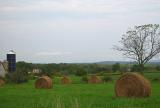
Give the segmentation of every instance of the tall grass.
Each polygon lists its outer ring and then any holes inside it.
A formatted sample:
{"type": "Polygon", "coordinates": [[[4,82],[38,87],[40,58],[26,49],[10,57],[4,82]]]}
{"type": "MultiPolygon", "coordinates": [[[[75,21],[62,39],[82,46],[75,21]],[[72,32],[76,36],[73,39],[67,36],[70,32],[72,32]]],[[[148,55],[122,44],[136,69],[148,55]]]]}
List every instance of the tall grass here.
{"type": "MultiPolygon", "coordinates": [[[[72,76],[71,79],[76,82],[76,83],[68,85],[63,85],[59,84],[59,79],[55,77],[53,83],[54,81],[53,89],[46,90],[44,89],[35,89],[34,86],[34,80],[30,81],[27,83],[16,85],[18,84],[8,84],[3,87],[0,87],[0,108],[159,108],[160,106],[160,83],[158,82],[152,82],[152,93],[151,97],[147,98],[130,98],[132,99],[124,98],[116,98],[114,92],[114,86],[115,82],[112,82],[100,84],[85,84],[80,82],[81,77],[76,77],[72,76]]],[[[146,77],[150,79],[157,77],[160,77],[160,73],[155,75],[150,73],[149,74],[145,74],[146,77]]],[[[118,76],[113,76],[115,80],[116,78],[117,80],[118,76]]]]}

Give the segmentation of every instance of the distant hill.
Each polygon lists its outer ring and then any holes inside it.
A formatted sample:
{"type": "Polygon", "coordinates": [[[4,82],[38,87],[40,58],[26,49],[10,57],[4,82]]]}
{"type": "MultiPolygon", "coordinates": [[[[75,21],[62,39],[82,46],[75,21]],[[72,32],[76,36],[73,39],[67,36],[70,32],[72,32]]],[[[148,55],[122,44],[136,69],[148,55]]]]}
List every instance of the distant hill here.
{"type": "Polygon", "coordinates": [[[127,61],[103,61],[99,62],[94,62],[97,64],[111,64],[111,65],[116,63],[125,64],[129,64],[131,62],[127,61]]]}
{"type": "MultiPolygon", "coordinates": [[[[111,65],[116,63],[125,64],[135,64],[135,62],[125,61],[102,61],[98,62],[94,62],[97,64],[110,64],[111,65]]],[[[158,60],[154,60],[147,63],[148,64],[160,64],[160,61],[158,60]]]]}
{"type": "Polygon", "coordinates": [[[160,60],[153,60],[149,62],[147,63],[149,64],[155,64],[160,65],[160,60]]]}

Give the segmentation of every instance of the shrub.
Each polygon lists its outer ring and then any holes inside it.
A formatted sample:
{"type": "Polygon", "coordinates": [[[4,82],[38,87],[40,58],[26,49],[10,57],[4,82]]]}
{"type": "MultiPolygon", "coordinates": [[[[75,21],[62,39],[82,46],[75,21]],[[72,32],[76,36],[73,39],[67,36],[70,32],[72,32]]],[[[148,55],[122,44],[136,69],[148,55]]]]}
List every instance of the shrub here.
{"type": "Polygon", "coordinates": [[[112,66],[112,71],[115,72],[120,71],[120,64],[118,63],[114,64],[112,66]]]}
{"type": "Polygon", "coordinates": [[[102,76],[106,73],[104,72],[100,72],[95,75],[99,76],[102,76]]]}
{"type": "Polygon", "coordinates": [[[1,79],[5,81],[6,79],[5,78],[0,76],[0,80],[1,79]]]}
{"type": "Polygon", "coordinates": [[[153,78],[152,81],[159,82],[160,80],[160,78],[153,78]]]}
{"type": "Polygon", "coordinates": [[[110,76],[104,76],[102,80],[104,81],[102,82],[108,82],[113,81],[113,78],[110,76]]]}
{"type": "Polygon", "coordinates": [[[54,72],[53,75],[57,77],[61,77],[62,75],[62,73],[60,72],[54,72]]]}
{"type": "Polygon", "coordinates": [[[155,67],[157,71],[160,71],[160,66],[158,65],[155,67]]]}
{"type": "Polygon", "coordinates": [[[21,68],[23,69],[18,69],[14,72],[12,73],[8,73],[6,76],[7,83],[8,82],[11,83],[9,82],[14,83],[21,83],[29,81],[28,80],[28,74],[25,69],[21,68]]]}
{"type": "Polygon", "coordinates": [[[87,83],[89,79],[88,76],[83,76],[82,78],[82,82],[83,82],[87,83]]]}
{"type": "Polygon", "coordinates": [[[51,72],[43,71],[38,75],[41,76],[47,76],[52,77],[53,75],[53,73],[51,72]]]}
{"type": "Polygon", "coordinates": [[[87,75],[87,72],[83,69],[77,69],[76,74],[74,75],[78,76],[82,76],[87,75]]]}
{"type": "Polygon", "coordinates": [[[28,80],[35,80],[36,79],[36,75],[31,74],[29,75],[28,76],[28,80]]]}
{"type": "Polygon", "coordinates": [[[144,71],[144,67],[139,66],[139,65],[136,64],[132,66],[131,71],[134,72],[142,72],[143,69],[144,71]]]}

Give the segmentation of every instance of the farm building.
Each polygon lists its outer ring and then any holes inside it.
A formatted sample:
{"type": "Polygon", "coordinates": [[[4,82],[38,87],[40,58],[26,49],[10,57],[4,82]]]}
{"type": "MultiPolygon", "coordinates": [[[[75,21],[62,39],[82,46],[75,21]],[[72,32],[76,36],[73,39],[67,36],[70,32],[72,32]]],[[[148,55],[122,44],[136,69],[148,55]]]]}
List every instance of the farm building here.
{"type": "Polygon", "coordinates": [[[38,69],[33,69],[32,73],[34,74],[38,74],[42,72],[42,70],[37,68],[38,69]]]}
{"type": "Polygon", "coordinates": [[[8,66],[8,62],[7,61],[1,62],[0,60],[0,77],[5,77],[6,72],[7,74],[8,66]]]}

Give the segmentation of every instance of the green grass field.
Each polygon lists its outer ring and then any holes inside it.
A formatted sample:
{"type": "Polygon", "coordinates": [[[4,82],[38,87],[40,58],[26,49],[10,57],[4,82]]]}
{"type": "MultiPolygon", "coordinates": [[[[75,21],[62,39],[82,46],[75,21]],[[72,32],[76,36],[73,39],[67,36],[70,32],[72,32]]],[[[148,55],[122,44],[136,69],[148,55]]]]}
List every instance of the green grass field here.
{"type": "MultiPolygon", "coordinates": [[[[116,98],[114,92],[114,82],[107,83],[101,84],[87,84],[83,83],[80,81],[80,77],[76,77],[72,76],[71,79],[72,79],[74,83],[69,85],[63,85],[59,84],[59,78],[54,78],[54,84],[53,89],[48,90],[44,89],[35,89],[34,86],[34,80],[31,80],[27,83],[16,85],[18,84],[8,84],[2,87],[0,87],[0,108],[160,108],[160,82],[151,82],[152,84],[152,93],[151,97],[147,98],[139,98],[141,99],[135,98],[116,98]]],[[[151,80],[154,78],[160,77],[159,73],[156,74],[148,73],[144,75],[151,80]]],[[[115,80],[118,76],[113,76],[115,80]]]]}

